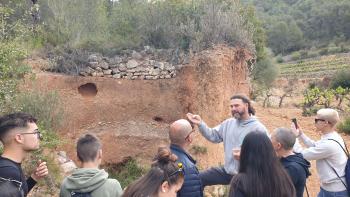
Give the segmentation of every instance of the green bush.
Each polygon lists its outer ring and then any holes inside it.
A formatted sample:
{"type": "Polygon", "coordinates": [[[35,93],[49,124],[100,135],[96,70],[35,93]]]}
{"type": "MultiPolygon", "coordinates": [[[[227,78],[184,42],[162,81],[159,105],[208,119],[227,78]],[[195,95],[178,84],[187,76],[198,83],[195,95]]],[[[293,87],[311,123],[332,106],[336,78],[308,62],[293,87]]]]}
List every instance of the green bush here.
{"type": "Polygon", "coordinates": [[[347,134],[350,134],[350,116],[346,117],[345,116],[344,120],[337,125],[337,129],[341,132],[343,132],[347,134]]]}
{"type": "Polygon", "coordinates": [[[282,57],[282,55],[281,57],[280,55],[276,57],[276,62],[279,63],[283,63],[284,61],[282,57]]]}
{"type": "Polygon", "coordinates": [[[342,49],[339,47],[329,47],[328,50],[328,54],[340,53],[342,49]]]}
{"type": "Polygon", "coordinates": [[[114,178],[118,180],[123,188],[125,188],[144,174],[146,173],[146,169],[143,168],[138,165],[135,159],[131,158],[127,158],[124,162],[117,164],[106,164],[106,165],[102,167],[107,170],[109,173],[111,178],[114,178]]]}
{"type": "Polygon", "coordinates": [[[298,60],[302,59],[301,58],[301,53],[299,51],[295,51],[297,52],[293,52],[291,55],[291,58],[293,61],[298,60]]]}
{"type": "Polygon", "coordinates": [[[318,51],[309,51],[307,57],[310,58],[316,57],[320,55],[316,52],[318,51]]]}
{"type": "Polygon", "coordinates": [[[320,50],[319,51],[319,55],[323,56],[321,55],[327,55],[328,53],[328,48],[324,48],[320,50]]]}
{"type": "Polygon", "coordinates": [[[330,87],[333,89],[335,89],[339,87],[340,85],[343,88],[350,88],[350,70],[346,69],[345,70],[339,71],[336,73],[330,83],[330,87]]]}

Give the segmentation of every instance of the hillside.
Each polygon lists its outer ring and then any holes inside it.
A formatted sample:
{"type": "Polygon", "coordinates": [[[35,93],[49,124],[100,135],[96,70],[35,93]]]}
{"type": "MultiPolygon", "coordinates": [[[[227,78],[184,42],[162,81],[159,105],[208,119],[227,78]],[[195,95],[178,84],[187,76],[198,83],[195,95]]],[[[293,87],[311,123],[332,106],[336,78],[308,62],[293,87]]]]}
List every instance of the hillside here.
{"type": "Polygon", "coordinates": [[[312,78],[329,77],[334,75],[338,71],[344,69],[350,69],[350,53],[342,53],[344,54],[329,55],[325,56],[321,56],[317,58],[303,60],[296,62],[284,63],[278,65],[280,69],[280,77],[284,77],[288,78],[292,77],[305,78],[312,78]]]}

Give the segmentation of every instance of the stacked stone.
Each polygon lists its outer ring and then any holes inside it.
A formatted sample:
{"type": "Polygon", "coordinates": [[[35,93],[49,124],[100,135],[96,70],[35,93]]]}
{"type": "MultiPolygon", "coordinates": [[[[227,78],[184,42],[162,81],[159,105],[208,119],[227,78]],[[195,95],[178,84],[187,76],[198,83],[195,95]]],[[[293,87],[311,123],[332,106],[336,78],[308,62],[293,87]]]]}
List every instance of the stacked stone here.
{"type": "Polygon", "coordinates": [[[116,56],[112,58],[103,57],[101,54],[91,54],[88,59],[88,64],[85,69],[81,70],[80,75],[84,76],[105,77],[111,77],[119,79],[122,78],[134,80],[139,79],[153,80],[158,79],[168,79],[176,77],[176,70],[175,66],[170,63],[166,61],[157,61],[153,59],[151,54],[147,53],[149,51],[145,50],[140,53],[133,50],[131,53],[120,56],[116,56]]]}

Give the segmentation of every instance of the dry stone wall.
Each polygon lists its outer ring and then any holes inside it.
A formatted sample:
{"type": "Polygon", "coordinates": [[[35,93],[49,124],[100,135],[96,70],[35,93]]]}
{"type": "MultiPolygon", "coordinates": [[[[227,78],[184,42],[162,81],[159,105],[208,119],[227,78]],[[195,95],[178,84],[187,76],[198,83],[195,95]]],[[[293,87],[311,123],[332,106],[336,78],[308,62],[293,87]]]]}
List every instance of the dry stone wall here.
{"type": "Polygon", "coordinates": [[[134,80],[137,79],[151,80],[162,79],[168,79],[176,77],[178,68],[181,67],[179,64],[185,64],[189,63],[187,56],[183,54],[178,56],[177,53],[173,51],[161,50],[157,50],[146,46],[144,50],[139,52],[133,51],[128,51],[121,55],[117,55],[112,58],[105,57],[97,53],[89,55],[88,60],[88,64],[85,68],[81,70],[79,74],[83,76],[105,77],[122,78],[134,80]]]}

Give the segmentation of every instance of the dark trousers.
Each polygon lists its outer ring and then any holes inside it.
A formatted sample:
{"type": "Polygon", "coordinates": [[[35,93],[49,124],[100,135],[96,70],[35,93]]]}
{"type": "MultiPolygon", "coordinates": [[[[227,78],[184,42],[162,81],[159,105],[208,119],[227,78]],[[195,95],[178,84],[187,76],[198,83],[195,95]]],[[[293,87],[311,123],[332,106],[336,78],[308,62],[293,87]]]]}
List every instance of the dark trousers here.
{"type": "Polygon", "coordinates": [[[204,189],[205,186],[218,185],[226,185],[230,184],[233,175],[228,174],[225,170],[223,166],[221,167],[212,167],[206,170],[200,172],[199,175],[200,178],[204,189]]]}

